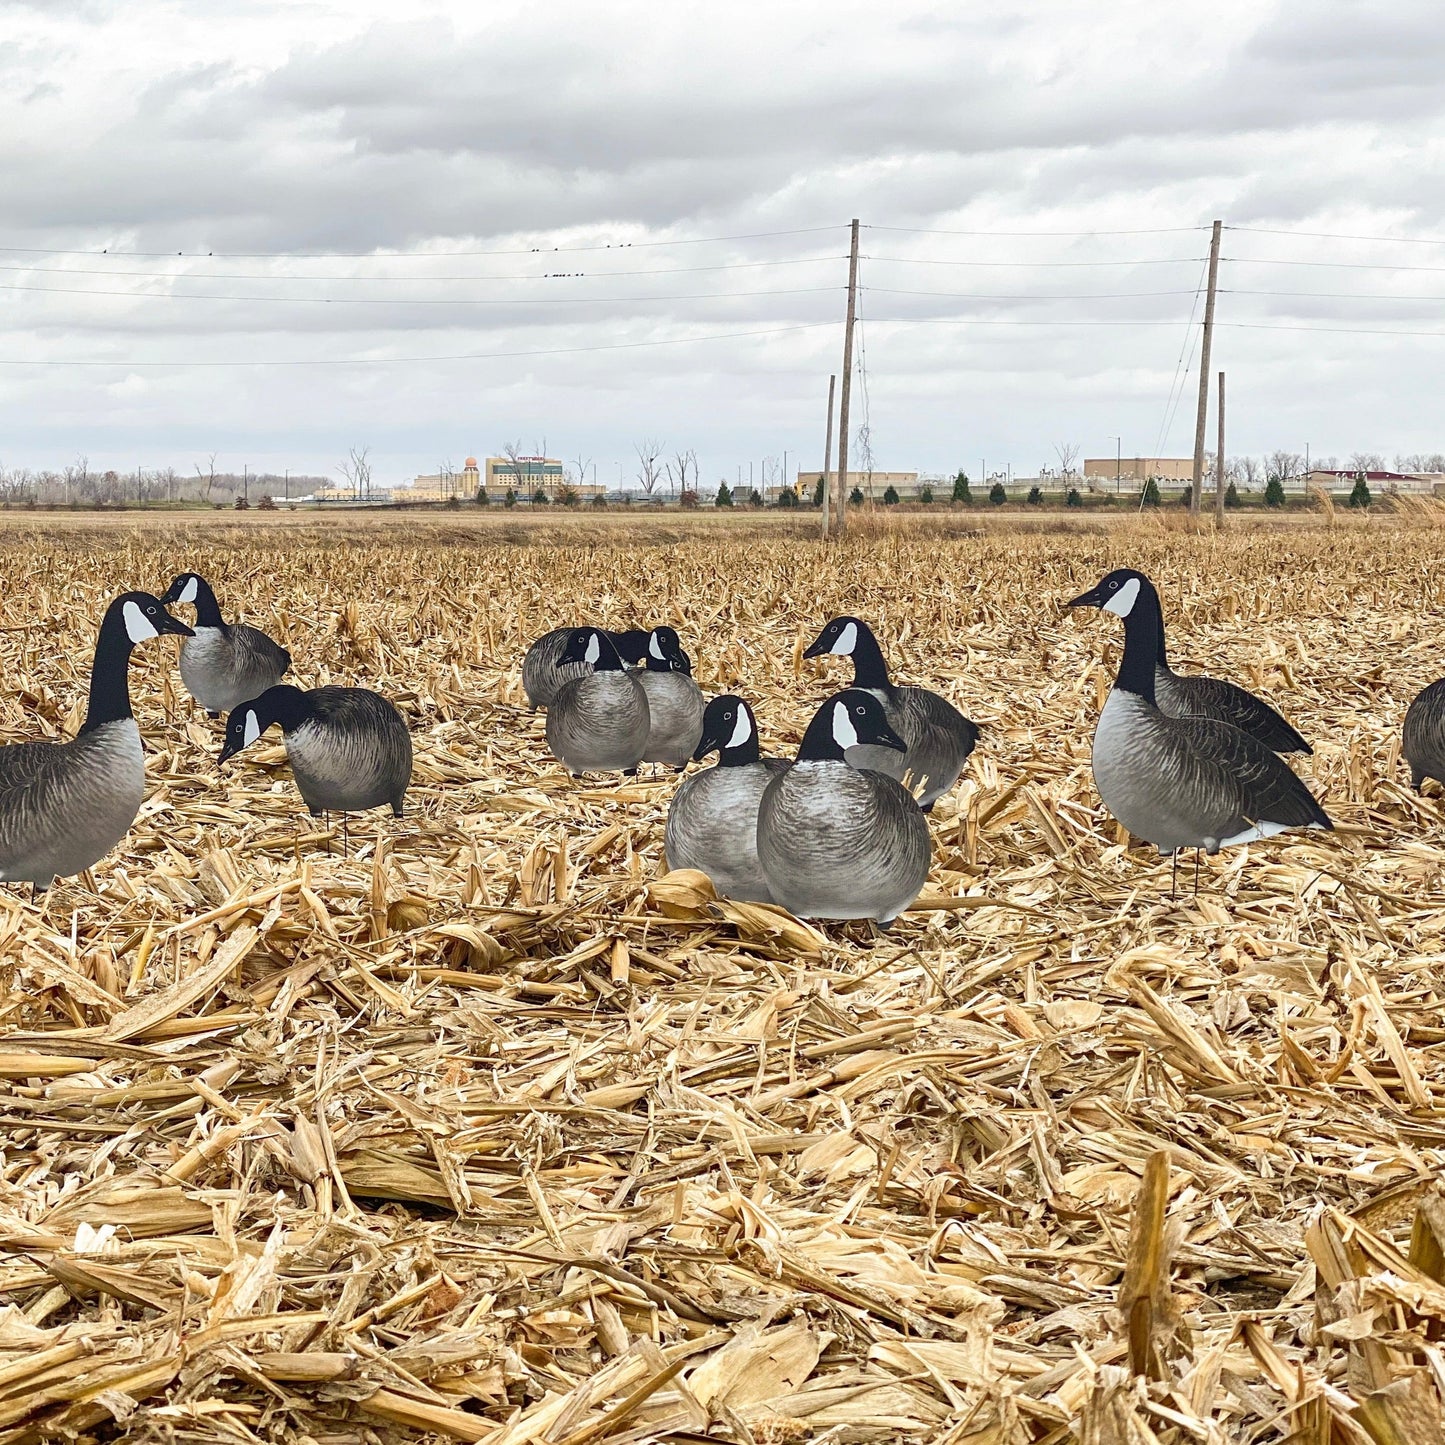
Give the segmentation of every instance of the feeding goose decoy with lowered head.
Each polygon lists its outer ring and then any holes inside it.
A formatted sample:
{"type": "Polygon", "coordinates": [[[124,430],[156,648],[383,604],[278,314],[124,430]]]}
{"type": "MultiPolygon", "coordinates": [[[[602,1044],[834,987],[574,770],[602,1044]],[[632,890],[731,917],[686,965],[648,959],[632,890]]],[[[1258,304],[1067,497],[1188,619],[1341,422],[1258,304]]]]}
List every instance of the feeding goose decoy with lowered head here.
{"type": "Polygon", "coordinates": [[[1156,665],[1161,615],[1153,585],[1141,572],[1125,568],[1107,574],[1096,587],[1072,600],[1068,606],[1101,608],[1123,619],[1126,644],[1116,680],[1096,725],[1091,762],[1100,797],[1110,812],[1133,834],[1175,858],[1183,847],[1213,852],[1295,829],[1333,829],[1333,823],[1302,781],[1283,760],[1255,737],[1216,717],[1168,717],[1156,705],[1156,665]]]}
{"type": "Polygon", "coordinates": [[[674,628],[665,626],[653,629],[649,637],[644,664],[635,674],[647,695],[650,720],[648,742],[643,754],[643,761],[668,765],[681,772],[693,757],[702,732],[705,699],[691,674],[691,663],[674,628]]]}
{"type": "Polygon", "coordinates": [[[665,847],[669,867],[696,869],[708,875],[720,895],[739,900],[769,903],[774,901],[758,857],[757,828],[760,801],[770,782],[791,765],[784,759],[761,757],[755,714],[747,702],[733,694],[713,698],[706,707],[693,760],[700,761],[713,751],[719,752],[719,763],[684,780],[671,800],[666,824],[665,847]]]}
{"type": "Polygon", "coordinates": [[[227,717],[225,741],[219,759],[222,764],[255,741],[275,723],[281,726],[288,760],[300,794],[313,818],[336,811],[343,813],[343,847],[347,813],[389,804],[395,817],[401,818],[413,768],[412,742],[404,718],[392,703],[371,690],[330,685],[308,690],[281,683],[237,708],[227,717]]]}
{"type": "Polygon", "coordinates": [[[100,625],[94,657],[86,717],[77,737],[66,741],[39,740],[0,747],[0,882],[30,882],[33,889],[46,889],[55,877],[75,875],[94,865],[119,843],[133,824],[144,797],[145,773],[142,740],[130,706],[128,667],[134,646],[167,632],[189,638],[192,629],[169,615],[160,599],[144,592],[128,592],[112,600],[100,625]]]}
{"type": "Polygon", "coordinates": [[[162,599],[166,604],[189,603],[197,608],[194,633],[181,646],[179,668],[185,689],[213,717],[227,713],[279,683],[293,662],[288,650],[258,629],[242,623],[227,623],[223,620],[215,593],[206,579],[193,571],[176,575],[162,599]]]}
{"type": "Polygon", "coordinates": [[[869,625],[854,616],[833,617],[803,654],[805,658],[833,655],[852,657],[854,668],[853,687],[870,692],[882,705],[888,722],[907,747],[903,754],[889,748],[863,744],[848,761],[855,766],[871,768],[901,780],[908,774],[920,807],[930,812],[936,799],[952,788],[979,738],[979,727],[939,694],[920,687],[900,687],[891,682],[881,649],[869,625]]]}
{"type": "Polygon", "coordinates": [[[1213,718],[1227,723],[1252,736],[1276,753],[1312,753],[1312,748],[1290,723],[1274,708],[1256,695],[1229,681],[1203,675],[1179,675],[1168,664],[1162,609],[1156,588],[1151,588],[1141,593],[1137,606],[1152,604],[1158,613],[1158,643],[1155,664],[1156,706],[1167,716],[1213,718]]]}
{"type": "MultiPolygon", "coordinates": [[[[587,674],[592,669],[584,662],[564,663],[560,660],[575,627],[559,627],[548,632],[529,647],[522,663],[522,682],[529,705],[535,710],[548,707],[559,689],[567,682],[587,674]]],[[[641,663],[646,657],[650,635],[646,629],[628,629],[623,631],[606,633],[622,660],[629,664],[641,663]]]]}
{"type": "Polygon", "coordinates": [[[849,689],[828,698],[812,719],[793,764],[770,781],[758,807],[757,854],[773,899],[799,918],[871,919],[884,929],[918,896],[927,877],[932,852],[927,823],[911,794],[893,777],[846,761],[853,750],[864,746],[903,751],[903,739],[891,728],[880,701],[869,690],[849,689]]]}
{"type": "Polygon", "coordinates": [[[627,670],[609,634],[595,627],[574,628],[559,658],[559,665],[586,664],[587,672],[564,683],[553,697],[547,711],[545,734],[549,747],[571,774],[618,771],[634,776],[647,747],[650,728],[649,699],[636,673],[627,670]]]}

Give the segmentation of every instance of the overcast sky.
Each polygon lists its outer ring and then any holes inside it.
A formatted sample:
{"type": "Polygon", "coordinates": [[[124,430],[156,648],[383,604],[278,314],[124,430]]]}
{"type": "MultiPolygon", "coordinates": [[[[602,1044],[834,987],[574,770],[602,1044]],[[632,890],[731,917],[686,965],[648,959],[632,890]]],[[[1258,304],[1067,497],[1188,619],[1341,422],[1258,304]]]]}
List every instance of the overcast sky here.
{"type": "Polygon", "coordinates": [[[335,471],[351,445],[369,445],[382,483],[496,451],[508,440],[596,463],[599,479],[633,478],[639,437],[698,452],[705,484],[771,457],[820,466],[828,374],[840,367],[848,219],[862,219],[862,343],[853,421],[868,421],[878,468],[1036,471],[1063,441],[1104,456],[1189,453],[1197,382],[1198,289],[1212,217],[1226,229],[1214,366],[1229,373],[1229,451],[1445,450],[1438,377],[1445,362],[1445,34],[1437,3],[1223,0],[1195,9],[1129,1],[978,4],[816,0],[433,4],[0,0],[0,465],[190,466],[214,450],[220,467],[335,471]]]}

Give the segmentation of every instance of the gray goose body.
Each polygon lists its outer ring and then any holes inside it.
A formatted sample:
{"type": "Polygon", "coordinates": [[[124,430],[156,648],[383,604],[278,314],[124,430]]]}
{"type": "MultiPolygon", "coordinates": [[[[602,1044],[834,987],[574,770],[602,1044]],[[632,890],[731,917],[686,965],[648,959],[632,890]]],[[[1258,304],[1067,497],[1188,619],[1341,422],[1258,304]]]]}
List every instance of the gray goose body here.
{"type": "MultiPolygon", "coordinates": [[[[798,760],[769,783],[759,806],[757,834],[758,857],[773,899],[798,917],[840,920],[870,918],[885,927],[918,896],[926,880],[932,852],[926,823],[913,798],[895,779],[875,771],[856,768],[843,757],[848,748],[820,749],[809,744],[823,716],[863,695],[877,709],[876,699],[855,689],[826,702],[805,738],[798,760]]],[[[878,721],[891,734],[878,708],[878,721]]]]}
{"type": "Polygon", "coordinates": [[[133,645],[166,631],[187,635],[190,630],[167,614],[159,599],[141,592],[117,597],[108,610],[98,637],[86,720],[77,738],[63,742],[43,740],[0,747],[0,882],[27,882],[46,889],[56,876],[72,876],[96,864],[124,838],[139,811],[145,792],[144,754],[139,730],[130,710],[127,669],[133,645]]]}
{"type": "Polygon", "coordinates": [[[1098,587],[1074,600],[1072,606],[1098,606],[1125,619],[1126,641],[1118,678],[1107,700],[1095,732],[1092,753],[1093,772],[1100,797],[1111,814],[1134,835],[1169,855],[1187,847],[1210,852],[1299,828],[1333,828],[1331,821],[1298,776],[1264,743],[1224,721],[1207,717],[1168,718],[1154,703],[1155,656],[1160,617],[1153,585],[1139,573],[1123,568],[1105,577],[1098,587]]]}
{"type": "Polygon", "coordinates": [[[545,733],[550,750],[572,774],[619,771],[634,774],[647,746],[650,718],[647,695],[635,674],[626,670],[611,638],[599,628],[574,628],[561,656],[563,662],[586,662],[588,673],[565,684],[554,696],[546,714],[545,733]]]}
{"type": "Polygon", "coordinates": [[[224,623],[215,594],[205,579],[192,572],[176,576],[163,599],[168,602],[192,602],[198,610],[194,634],[181,645],[180,675],[189,695],[211,714],[228,713],[280,683],[293,662],[289,651],[258,629],[242,623],[224,623]]]}
{"type": "Polygon", "coordinates": [[[701,691],[692,677],[682,672],[646,669],[633,673],[646,694],[649,713],[649,733],[642,760],[681,768],[691,759],[701,737],[704,701],[701,691]]]}
{"type": "MultiPolygon", "coordinates": [[[[557,693],[566,683],[589,674],[592,670],[590,665],[582,661],[564,664],[560,660],[574,628],[562,627],[550,631],[531,645],[524,657],[522,667],[522,683],[529,705],[535,710],[549,707],[557,693]]],[[[608,634],[624,661],[637,661],[646,647],[647,633],[640,630],[629,630],[625,632],[608,634]]]]}
{"type": "Polygon", "coordinates": [[[287,758],[303,801],[313,815],[334,811],[346,813],[389,804],[395,816],[401,817],[413,769],[413,747],[405,721],[392,703],[372,691],[331,685],[307,691],[281,684],[235,710],[228,719],[222,762],[260,736],[273,722],[282,725],[287,758]]]}
{"type": "Polygon", "coordinates": [[[845,616],[832,619],[804,654],[805,658],[829,654],[852,657],[854,665],[853,687],[869,692],[882,704],[888,723],[906,745],[905,753],[865,744],[849,750],[848,762],[854,766],[875,770],[906,783],[921,808],[928,812],[936,800],[953,787],[979,738],[979,727],[939,694],[921,687],[898,687],[890,681],[884,656],[871,629],[859,619],[845,616]]]}
{"type": "Polygon", "coordinates": [[[1445,783],[1445,678],[1427,686],[1415,697],[1407,711],[1403,728],[1403,749],[1411,774],[1411,785],[1418,791],[1427,777],[1445,783]]]}
{"type": "Polygon", "coordinates": [[[682,781],[669,806],[664,845],[669,867],[695,869],[707,874],[720,894],[737,900],[770,903],[774,900],[757,854],[758,818],[762,797],[771,781],[789,768],[787,760],[759,757],[755,718],[741,699],[730,695],[712,699],[703,717],[701,737],[694,756],[699,760],[716,748],[721,752],[720,764],[682,781]]]}

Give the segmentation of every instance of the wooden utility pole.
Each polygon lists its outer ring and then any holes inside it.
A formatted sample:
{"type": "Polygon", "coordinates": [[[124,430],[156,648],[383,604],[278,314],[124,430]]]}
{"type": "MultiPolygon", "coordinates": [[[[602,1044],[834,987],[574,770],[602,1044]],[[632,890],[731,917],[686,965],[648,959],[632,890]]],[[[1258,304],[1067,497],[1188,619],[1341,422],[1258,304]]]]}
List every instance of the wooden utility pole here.
{"type": "Polygon", "coordinates": [[[828,393],[824,464],[822,479],[822,535],[827,538],[830,528],[830,508],[832,488],[831,466],[834,404],[834,397],[836,378],[835,374],[830,376],[828,393]]]}
{"type": "Polygon", "coordinates": [[[835,535],[842,536],[846,530],[846,489],[848,470],[848,444],[853,338],[856,313],[859,237],[859,222],[855,217],[851,224],[848,291],[839,417],[838,474],[835,497],[833,529],[835,535]]]}
{"type": "Polygon", "coordinates": [[[1219,371],[1218,376],[1216,470],[1216,490],[1215,507],[1216,519],[1219,525],[1223,525],[1226,486],[1225,479],[1225,372],[1219,371]]]}
{"type": "Polygon", "coordinates": [[[1197,513],[1201,510],[1203,462],[1216,292],[1222,223],[1216,219],[1213,223],[1209,257],[1207,290],[1200,364],[1200,380],[1192,474],[1191,509],[1197,513]]]}

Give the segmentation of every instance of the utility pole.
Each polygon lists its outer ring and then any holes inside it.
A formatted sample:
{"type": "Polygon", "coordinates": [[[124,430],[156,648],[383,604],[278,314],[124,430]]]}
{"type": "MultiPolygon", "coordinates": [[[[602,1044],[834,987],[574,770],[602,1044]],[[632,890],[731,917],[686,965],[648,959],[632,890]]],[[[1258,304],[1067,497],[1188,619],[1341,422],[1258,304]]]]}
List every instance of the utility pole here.
{"type": "Polygon", "coordinates": [[[839,412],[838,478],[834,512],[834,532],[841,537],[846,531],[846,488],[848,469],[848,447],[854,326],[856,317],[856,305],[859,241],[859,221],[855,217],[851,222],[848,290],[842,372],[842,385],[839,412]]]}
{"type": "Polygon", "coordinates": [[[243,464],[243,499],[249,507],[249,473],[248,464],[243,464]]]}
{"type": "Polygon", "coordinates": [[[1193,459],[1191,499],[1191,509],[1197,513],[1201,510],[1203,461],[1211,356],[1222,222],[1216,219],[1213,223],[1209,257],[1207,290],[1200,363],[1200,384],[1193,459]]]}
{"type": "Polygon", "coordinates": [[[285,499],[288,504],[289,502],[289,466],[285,471],[285,499]]]}
{"type": "Polygon", "coordinates": [[[1216,487],[1215,510],[1217,524],[1222,526],[1224,517],[1225,485],[1225,372],[1219,371],[1218,376],[1216,473],[1216,487]]]}
{"type": "Polygon", "coordinates": [[[832,498],[831,462],[833,429],[834,397],[836,374],[832,374],[829,379],[824,464],[822,479],[822,534],[826,539],[830,530],[830,505],[832,498]]]}

